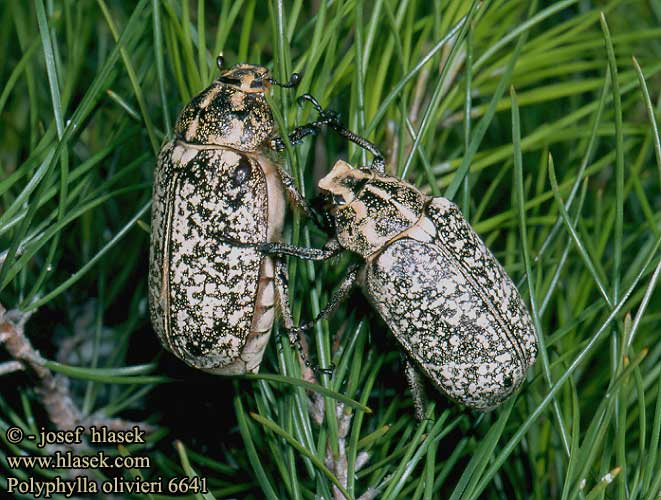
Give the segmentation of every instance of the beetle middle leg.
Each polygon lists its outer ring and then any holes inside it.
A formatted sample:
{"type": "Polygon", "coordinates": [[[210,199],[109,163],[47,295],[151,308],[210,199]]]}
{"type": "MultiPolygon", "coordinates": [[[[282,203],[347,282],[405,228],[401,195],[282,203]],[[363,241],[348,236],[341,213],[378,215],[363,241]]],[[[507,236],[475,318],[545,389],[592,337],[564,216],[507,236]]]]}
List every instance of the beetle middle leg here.
{"type": "Polygon", "coordinates": [[[310,260],[317,261],[326,260],[335,256],[343,250],[336,238],[329,239],[323,248],[315,248],[301,247],[284,243],[276,242],[248,243],[244,243],[233,238],[224,236],[216,239],[240,248],[253,248],[265,255],[277,257],[288,256],[293,256],[305,260],[310,260]]]}

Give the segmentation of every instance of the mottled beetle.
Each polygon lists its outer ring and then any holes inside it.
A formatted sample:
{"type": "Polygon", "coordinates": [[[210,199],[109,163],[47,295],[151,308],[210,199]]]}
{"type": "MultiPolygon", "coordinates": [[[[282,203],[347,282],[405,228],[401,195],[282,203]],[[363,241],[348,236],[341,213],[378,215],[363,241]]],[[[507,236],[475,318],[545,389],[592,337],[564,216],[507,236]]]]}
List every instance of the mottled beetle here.
{"type": "MultiPolygon", "coordinates": [[[[189,365],[218,374],[230,375],[257,372],[273,325],[276,303],[284,309],[285,324],[292,326],[286,300],[281,264],[258,249],[257,244],[278,241],[284,221],[286,190],[295,203],[305,208],[304,200],[296,190],[291,178],[270,153],[284,149],[284,142],[275,135],[275,124],[265,94],[275,82],[266,67],[243,64],[222,71],[222,58],[218,58],[220,76],[183,108],[176,123],[174,138],[162,147],[154,174],[149,275],[150,314],[153,326],[164,346],[189,365]]],[[[326,122],[322,116],[320,120],[294,130],[288,138],[294,145],[326,122]]],[[[277,84],[288,88],[295,85],[299,75],[294,74],[288,84],[277,84]]]]}
{"type": "MultiPolygon", "coordinates": [[[[389,327],[407,354],[406,373],[414,394],[417,416],[422,416],[422,391],[418,373],[422,372],[444,393],[452,399],[474,409],[489,410],[499,405],[521,385],[536,356],[537,340],[531,318],[517,289],[502,267],[461,214],[457,206],[445,198],[424,196],[417,188],[401,179],[384,175],[383,161],[375,147],[366,141],[362,144],[378,155],[371,168],[356,169],[340,159],[318,185],[331,201],[330,215],[334,220],[337,239],[328,243],[325,249],[302,249],[276,244],[268,245],[270,251],[316,260],[327,258],[343,248],[359,254],[365,261],[362,266],[352,268],[318,319],[331,313],[357,281],[371,303],[389,327]]],[[[337,123],[332,126],[348,138],[353,134],[337,123]]],[[[313,323],[299,327],[298,332],[309,328],[313,323]]]]}

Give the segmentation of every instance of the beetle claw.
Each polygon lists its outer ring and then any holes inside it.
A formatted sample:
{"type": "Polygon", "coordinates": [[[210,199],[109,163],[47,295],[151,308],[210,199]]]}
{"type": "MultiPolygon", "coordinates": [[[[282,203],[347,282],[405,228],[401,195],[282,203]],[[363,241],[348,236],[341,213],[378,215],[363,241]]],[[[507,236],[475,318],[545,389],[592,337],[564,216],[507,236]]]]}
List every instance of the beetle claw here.
{"type": "Polygon", "coordinates": [[[317,366],[313,368],[313,371],[317,374],[332,376],[333,373],[336,367],[334,363],[331,362],[331,363],[328,367],[324,368],[317,366]]]}
{"type": "Polygon", "coordinates": [[[321,120],[327,123],[331,123],[339,122],[340,114],[336,111],[323,108],[317,99],[309,93],[305,93],[297,98],[297,102],[299,106],[301,106],[308,102],[312,105],[315,110],[320,114],[321,120]]]}
{"type": "Polygon", "coordinates": [[[304,93],[296,99],[300,107],[306,102],[310,102],[313,107],[321,114],[323,114],[324,110],[323,108],[315,97],[308,93],[304,93]]]}

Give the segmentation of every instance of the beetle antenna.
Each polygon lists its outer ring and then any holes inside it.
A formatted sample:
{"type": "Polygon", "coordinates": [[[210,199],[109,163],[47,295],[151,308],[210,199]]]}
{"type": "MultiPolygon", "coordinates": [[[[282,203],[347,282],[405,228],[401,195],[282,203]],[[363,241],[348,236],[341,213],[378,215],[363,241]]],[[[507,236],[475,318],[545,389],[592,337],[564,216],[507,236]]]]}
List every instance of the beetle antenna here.
{"type": "Polygon", "coordinates": [[[301,77],[300,73],[293,72],[288,81],[284,83],[279,82],[273,78],[270,78],[269,81],[271,84],[279,86],[283,88],[293,88],[297,86],[300,81],[301,77]]]}

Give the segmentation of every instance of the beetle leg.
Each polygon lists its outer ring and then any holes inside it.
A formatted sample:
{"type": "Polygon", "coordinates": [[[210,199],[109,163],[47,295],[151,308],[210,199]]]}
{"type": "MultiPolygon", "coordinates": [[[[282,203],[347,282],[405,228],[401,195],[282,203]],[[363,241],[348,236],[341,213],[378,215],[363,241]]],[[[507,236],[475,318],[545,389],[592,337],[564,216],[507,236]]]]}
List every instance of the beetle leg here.
{"type": "MultiPolygon", "coordinates": [[[[315,136],[324,125],[329,125],[337,119],[335,113],[329,113],[327,114],[323,114],[320,119],[307,124],[296,127],[293,131],[288,134],[289,142],[293,145],[300,144],[304,138],[310,135],[315,136]]],[[[278,152],[284,151],[286,147],[285,141],[280,137],[271,138],[270,148],[278,152]]]]}
{"type": "Polygon", "coordinates": [[[343,250],[336,238],[332,238],[327,241],[323,248],[312,248],[300,247],[283,243],[273,242],[266,242],[257,245],[258,250],[264,254],[280,256],[288,255],[300,258],[306,260],[326,260],[338,254],[343,250]]]}
{"type": "Polygon", "coordinates": [[[383,154],[380,151],[375,144],[350,130],[340,123],[339,120],[329,122],[327,126],[333,129],[337,134],[354,143],[371,153],[374,157],[370,168],[381,174],[385,174],[385,162],[383,154]]]}
{"type": "MultiPolygon", "coordinates": [[[[288,274],[286,265],[281,260],[275,260],[275,285],[279,307],[285,329],[289,332],[295,328],[288,297],[288,274]]],[[[290,336],[290,343],[297,346],[298,350],[302,352],[302,347],[300,341],[300,336],[293,340],[290,336]]]]}
{"type": "Polygon", "coordinates": [[[336,238],[330,238],[322,248],[313,248],[301,247],[284,243],[274,242],[250,243],[244,243],[230,237],[223,236],[218,238],[218,241],[222,241],[241,248],[254,248],[263,254],[277,257],[288,256],[292,256],[306,260],[314,260],[316,261],[325,260],[335,256],[343,250],[336,238]]]}
{"type": "Polygon", "coordinates": [[[334,292],[325,308],[312,320],[296,328],[296,330],[300,332],[311,329],[317,322],[328,317],[334,313],[342,302],[344,302],[349,296],[360,275],[361,265],[354,265],[349,268],[346,275],[337,290],[334,292]]]}
{"type": "Polygon", "coordinates": [[[339,135],[363,148],[371,153],[374,157],[370,168],[374,169],[381,174],[385,174],[385,164],[384,157],[376,145],[367,139],[355,133],[344,126],[339,120],[339,116],[336,112],[324,109],[312,95],[307,93],[302,95],[298,98],[299,102],[306,101],[310,102],[313,107],[319,112],[322,117],[328,120],[325,124],[332,129],[339,135]]]}
{"type": "Polygon", "coordinates": [[[289,197],[291,204],[300,209],[306,217],[310,219],[321,229],[328,233],[330,232],[328,223],[323,212],[317,209],[305,199],[298,189],[293,178],[283,167],[278,165],[277,167],[283,188],[285,189],[289,197]]]}
{"type": "Polygon", "coordinates": [[[405,365],[404,369],[407,380],[412,393],[415,409],[416,419],[420,422],[424,420],[425,414],[425,400],[423,380],[419,372],[407,356],[405,359],[405,365]]]}
{"type": "Polygon", "coordinates": [[[285,328],[287,331],[290,344],[296,347],[305,366],[313,370],[315,374],[321,373],[331,375],[334,368],[333,364],[328,368],[323,368],[312,365],[304,351],[303,345],[301,339],[301,329],[294,326],[293,318],[288,297],[288,274],[286,264],[280,260],[276,260],[275,285],[280,311],[285,328]]]}
{"type": "MultiPolygon", "coordinates": [[[[374,157],[370,168],[381,174],[385,174],[385,163],[384,156],[374,143],[350,130],[341,123],[339,118],[339,114],[332,110],[324,109],[317,100],[311,94],[307,93],[302,95],[298,99],[299,103],[306,102],[310,102],[315,109],[320,115],[320,119],[310,123],[297,127],[288,135],[289,141],[292,145],[300,144],[304,138],[309,135],[316,135],[322,126],[326,125],[332,129],[340,136],[356,144],[362,148],[370,152],[374,157]]],[[[270,143],[270,147],[276,151],[283,151],[286,147],[285,143],[281,137],[274,137],[270,143]]]]}
{"type": "Polygon", "coordinates": [[[304,353],[299,333],[295,328],[294,322],[288,297],[288,276],[287,267],[284,262],[280,260],[275,260],[275,287],[278,300],[279,308],[285,328],[289,334],[289,338],[290,344],[296,347],[300,355],[306,366],[310,366],[304,353]],[[294,336],[291,332],[295,332],[294,336]]]}
{"type": "Polygon", "coordinates": [[[296,186],[293,178],[285,169],[278,165],[278,170],[282,184],[286,190],[292,203],[301,209],[306,216],[311,219],[316,220],[316,213],[308,203],[307,201],[299,191],[296,186]]]}
{"type": "MultiPolygon", "coordinates": [[[[320,116],[318,120],[297,127],[288,134],[288,140],[293,145],[300,144],[304,138],[310,135],[316,135],[323,125],[339,124],[339,116],[335,111],[323,109],[316,99],[309,94],[305,94],[297,99],[299,104],[305,101],[311,102],[313,106],[320,116]]],[[[285,141],[280,137],[275,137],[270,142],[271,149],[278,151],[283,151],[286,147],[285,141]]]]}
{"type": "Polygon", "coordinates": [[[289,199],[292,204],[300,209],[306,217],[312,220],[317,226],[328,234],[329,232],[329,224],[325,217],[325,213],[317,209],[307,201],[297,188],[293,178],[285,169],[280,166],[277,166],[282,185],[289,195],[289,199]]]}

